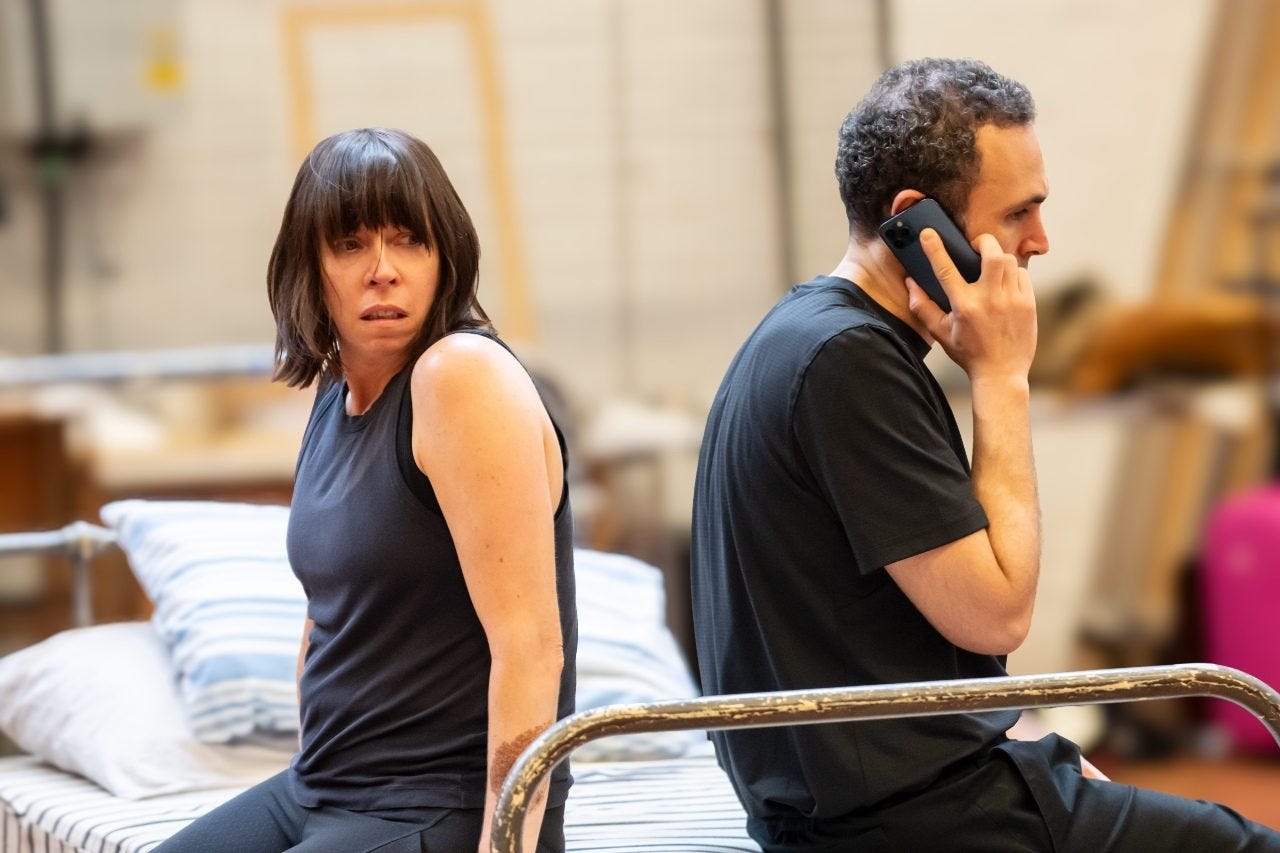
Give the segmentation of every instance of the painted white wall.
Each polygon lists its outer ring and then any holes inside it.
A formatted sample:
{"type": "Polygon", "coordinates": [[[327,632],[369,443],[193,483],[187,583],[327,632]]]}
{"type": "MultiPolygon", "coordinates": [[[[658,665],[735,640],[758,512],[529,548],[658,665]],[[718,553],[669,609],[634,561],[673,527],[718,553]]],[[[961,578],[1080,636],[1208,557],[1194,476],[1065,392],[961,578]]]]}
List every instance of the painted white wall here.
{"type": "MultiPolygon", "coordinates": [[[[709,400],[728,356],[779,289],[774,163],[766,87],[762,7],[728,0],[605,3],[562,0],[534,4],[504,0],[487,4],[506,135],[500,142],[513,182],[519,245],[535,314],[534,337],[514,341],[587,402],[625,392],[697,407],[709,400]]],[[[295,92],[311,92],[314,138],[348,127],[375,124],[406,127],[435,147],[477,222],[484,249],[481,297],[501,330],[512,316],[503,299],[504,236],[498,228],[498,198],[485,155],[485,118],[478,98],[477,51],[464,22],[432,13],[435,4],[403,4],[406,14],[392,21],[359,16],[386,4],[184,0],[178,13],[187,83],[166,121],[115,142],[73,181],[66,336],[73,351],[270,340],[271,326],[263,282],[265,262],[300,152],[294,122],[295,92]],[[287,53],[285,15],[292,10],[336,10],[356,11],[347,22],[323,19],[304,28],[296,64],[287,53]]],[[[16,310],[0,317],[0,349],[33,353],[42,345],[34,184],[13,153],[7,159],[14,214],[0,232],[0,256],[7,257],[0,293],[16,310]]]]}
{"type": "MultiPolygon", "coordinates": [[[[185,83],[164,118],[149,127],[103,139],[89,166],[71,173],[68,221],[66,341],[70,350],[123,349],[271,340],[272,327],[265,301],[264,266],[290,180],[284,147],[283,102],[272,5],[240,0],[217,3],[181,1],[176,20],[182,42],[185,83]]],[[[11,176],[11,218],[0,230],[1,298],[22,310],[0,315],[0,350],[36,353],[42,344],[43,317],[38,296],[39,233],[35,181],[28,166],[7,146],[4,171],[11,176]]]]}
{"type": "Polygon", "coordinates": [[[792,226],[790,233],[793,249],[791,280],[800,281],[832,271],[843,253],[849,230],[833,172],[838,131],[845,116],[881,73],[876,40],[875,3],[846,3],[839,0],[793,0],[784,5],[786,121],[792,226]]]}
{"type": "MultiPolygon", "coordinates": [[[[877,75],[874,2],[791,0],[782,4],[793,265],[784,270],[765,4],[725,0],[493,0],[485,6],[491,20],[520,244],[538,332],[524,349],[587,404],[627,393],[703,411],[733,350],[766,308],[790,283],[833,268],[846,232],[831,170],[839,121],[877,75]]],[[[187,83],[163,118],[144,133],[115,138],[73,182],[66,333],[70,349],[90,350],[265,341],[272,336],[263,283],[265,261],[299,154],[291,98],[301,79],[314,95],[313,128],[319,134],[359,124],[400,124],[433,142],[475,216],[483,239],[482,296],[501,328],[509,316],[502,297],[503,240],[498,232],[492,176],[486,171],[472,46],[459,24],[433,19],[324,25],[309,29],[296,67],[285,53],[284,16],[290,10],[381,8],[369,0],[175,0],[187,83]]],[[[1123,296],[1148,292],[1189,122],[1213,7],[1195,0],[1169,0],[1156,16],[1142,0],[976,1],[900,0],[890,5],[893,56],[973,54],[1027,83],[1037,97],[1052,189],[1047,213],[1054,248],[1033,270],[1041,288],[1090,272],[1123,296]]],[[[0,230],[0,350],[35,353],[42,342],[34,180],[11,145],[0,156],[12,213],[0,230]]]]}
{"type": "Polygon", "coordinates": [[[623,393],[699,408],[709,401],[732,351],[775,297],[779,277],[774,162],[770,143],[761,12],[757,7],[730,0],[590,3],[568,0],[535,9],[514,0],[501,6],[505,37],[514,48],[505,55],[522,215],[538,312],[537,356],[580,394],[598,400],[623,393]]]}

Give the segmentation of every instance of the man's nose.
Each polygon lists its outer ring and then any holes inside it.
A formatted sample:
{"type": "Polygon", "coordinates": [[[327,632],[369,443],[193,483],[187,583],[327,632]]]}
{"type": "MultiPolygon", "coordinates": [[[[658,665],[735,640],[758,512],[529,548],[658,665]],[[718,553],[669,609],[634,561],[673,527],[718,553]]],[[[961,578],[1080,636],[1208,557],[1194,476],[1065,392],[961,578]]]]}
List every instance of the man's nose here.
{"type": "Polygon", "coordinates": [[[1042,221],[1037,214],[1032,232],[1026,236],[1023,241],[1021,254],[1027,256],[1042,255],[1048,253],[1050,246],[1048,236],[1042,221]]]}

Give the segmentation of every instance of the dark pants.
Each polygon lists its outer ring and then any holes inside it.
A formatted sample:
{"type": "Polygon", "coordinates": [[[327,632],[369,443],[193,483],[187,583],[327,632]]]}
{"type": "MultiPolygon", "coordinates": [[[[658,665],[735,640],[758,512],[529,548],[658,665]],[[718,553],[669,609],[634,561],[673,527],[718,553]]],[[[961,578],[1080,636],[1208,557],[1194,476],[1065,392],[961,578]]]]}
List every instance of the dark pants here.
{"type": "Polygon", "coordinates": [[[1129,853],[1185,851],[1192,853],[1280,853],[1280,833],[1249,821],[1228,807],[1082,777],[1076,745],[1053,734],[1037,742],[1010,741],[973,765],[922,794],[872,814],[820,820],[751,821],[749,831],[767,853],[799,853],[803,851],[866,853],[932,851],[986,853],[1129,853]]]}
{"type": "MultiPolygon", "coordinates": [[[[154,849],[155,853],[358,853],[474,853],[482,830],[483,810],[422,807],[357,811],[328,806],[309,808],[298,805],[292,797],[285,771],[251,788],[197,820],[154,849]]],[[[563,834],[564,806],[547,809],[537,847],[538,853],[562,853],[565,845],[563,834]]]]}

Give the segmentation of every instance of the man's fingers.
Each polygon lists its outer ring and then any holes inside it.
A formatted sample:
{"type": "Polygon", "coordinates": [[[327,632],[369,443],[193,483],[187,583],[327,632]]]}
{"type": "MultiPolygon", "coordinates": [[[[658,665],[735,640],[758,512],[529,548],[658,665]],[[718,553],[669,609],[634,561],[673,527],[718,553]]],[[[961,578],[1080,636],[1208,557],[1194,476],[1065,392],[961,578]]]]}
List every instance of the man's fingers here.
{"type": "Polygon", "coordinates": [[[1016,276],[1018,264],[1014,256],[1005,252],[994,236],[983,232],[974,241],[974,247],[981,257],[981,273],[980,280],[993,288],[1016,287],[1018,283],[1016,276]]]}
{"type": "Polygon", "coordinates": [[[908,307],[921,322],[934,338],[939,338],[943,335],[945,319],[947,315],[935,301],[911,278],[907,277],[905,281],[908,291],[908,307]]]}
{"type": "Polygon", "coordinates": [[[975,249],[982,257],[985,260],[989,257],[999,258],[1004,256],[1005,252],[994,236],[988,233],[982,233],[976,237],[973,244],[975,249]]]}
{"type": "Polygon", "coordinates": [[[925,228],[920,233],[919,242],[948,298],[954,300],[959,288],[968,284],[956,268],[935,230],[931,228],[925,228]]]}

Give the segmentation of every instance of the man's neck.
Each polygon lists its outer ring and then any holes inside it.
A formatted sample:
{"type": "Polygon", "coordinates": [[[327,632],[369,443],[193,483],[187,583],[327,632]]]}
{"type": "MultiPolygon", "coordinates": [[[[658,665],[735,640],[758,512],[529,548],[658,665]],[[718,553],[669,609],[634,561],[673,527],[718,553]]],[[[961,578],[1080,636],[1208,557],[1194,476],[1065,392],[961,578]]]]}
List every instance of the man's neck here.
{"type": "Polygon", "coordinates": [[[854,282],[880,306],[906,323],[932,345],[933,338],[908,307],[908,293],[905,283],[905,273],[901,265],[886,248],[878,243],[867,243],[851,237],[844,256],[830,275],[854,282]]]}

